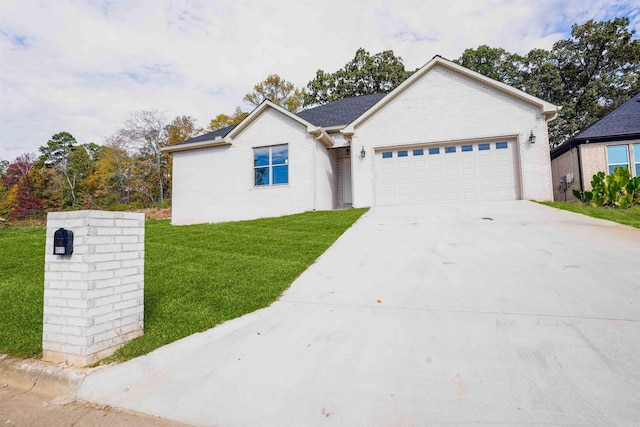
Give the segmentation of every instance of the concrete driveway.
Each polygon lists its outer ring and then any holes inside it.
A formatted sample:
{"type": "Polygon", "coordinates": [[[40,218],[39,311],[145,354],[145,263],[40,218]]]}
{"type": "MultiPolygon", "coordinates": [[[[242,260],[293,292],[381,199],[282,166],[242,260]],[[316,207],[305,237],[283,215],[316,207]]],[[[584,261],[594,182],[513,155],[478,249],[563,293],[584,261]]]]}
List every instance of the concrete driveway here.
{"type": "Polygon", "coordinates": [[[510,202],[373,209],[349,230],[270,307],[187,338],[132,361],[91,373],[79,389],[82,398],[197,425],[244,426],[349,426],[545,424],[556,425],[638,425],[640,415],[640,230],[527,202],[510,202]]]}

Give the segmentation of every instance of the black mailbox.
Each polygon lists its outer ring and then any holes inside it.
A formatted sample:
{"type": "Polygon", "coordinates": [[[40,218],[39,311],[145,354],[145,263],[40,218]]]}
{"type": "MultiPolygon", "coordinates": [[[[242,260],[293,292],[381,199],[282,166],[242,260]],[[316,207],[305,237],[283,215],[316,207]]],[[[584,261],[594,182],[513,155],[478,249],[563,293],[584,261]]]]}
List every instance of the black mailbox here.
{"type": "Polygon", "coordinates": [[[63,227],[54,232],[54,246],[53,255],[71,255],[73,252],[73,232],[69,230],[65,230],[63,227]]]}

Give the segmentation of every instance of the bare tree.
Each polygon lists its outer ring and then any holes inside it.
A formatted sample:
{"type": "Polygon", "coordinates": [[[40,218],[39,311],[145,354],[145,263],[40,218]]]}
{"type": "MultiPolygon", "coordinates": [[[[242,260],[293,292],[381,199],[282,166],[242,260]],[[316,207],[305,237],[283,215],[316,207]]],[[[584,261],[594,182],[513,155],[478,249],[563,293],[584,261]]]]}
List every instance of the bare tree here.
{"type": "Polygon", "coordinates": [[[167,131],[168,127],[166,118],[164,114],[156,110],[146,110],[137,112],[131,114],[130,118],[126,120],[123,127],[118,131],[118,135],[129,150],[137,150],[143,157],[152,158],[158,182],[159,194],[159,201],[163,202],[165,197],[166,187],[165,182],[167,178],[164,172],[164,166],[165,160],[161,148],[167,145],[168,133],[167,131]]]}

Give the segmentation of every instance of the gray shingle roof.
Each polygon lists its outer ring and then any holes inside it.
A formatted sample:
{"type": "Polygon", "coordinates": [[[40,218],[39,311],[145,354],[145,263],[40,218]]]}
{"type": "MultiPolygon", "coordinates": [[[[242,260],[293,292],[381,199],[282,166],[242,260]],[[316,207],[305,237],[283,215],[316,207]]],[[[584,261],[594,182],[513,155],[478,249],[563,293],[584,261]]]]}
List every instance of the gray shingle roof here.
{"type": "Polygon", "coordinates": [[[583,139],[635,134],[640,134],[640,92],[629,100],[594,123],[581,132],[575,135],[573,139],[583,139]]]}
{"type": "MultiPolygon", "coordinates": [[[[325,127],[344,126],[352,122],[385,96],[385,94],[372,94],[354,97],[345,98],[312,108],[296,113],[297,116],[317,126],[325,127]]],[[[233,125],[221,129],[198,136],[180,143],[181,144],[186,144],[212,140],[218,137],[224,137],[237,125],[233,125]]]]}
{"type": "Polygon", "coordinates": [[[225,137],[231,130],[237,126],[237,124],[229,126],[192,138],[182,142],[176,145],[191,143],[194,143],[203,141],[207,141],[215,139],[217,137],[225,137]]]}
{"type": "Polygon", "coordinates": [[[634,139],[640,137],[640,92],[621,105],[580,132],[565,141],[551,150],[551,160],[559,156],[574,147],[589,142],[604,142],[609,141],[634,139]]]}
{"type": "Polygon", "coordinates": [[[325,127],[340,126],[345,126],[353,121],[360,116],[385,96],[387,94],[372,94],[340,99],[323,105],[296,113],[297,116],[317,126],[325,127]]]}

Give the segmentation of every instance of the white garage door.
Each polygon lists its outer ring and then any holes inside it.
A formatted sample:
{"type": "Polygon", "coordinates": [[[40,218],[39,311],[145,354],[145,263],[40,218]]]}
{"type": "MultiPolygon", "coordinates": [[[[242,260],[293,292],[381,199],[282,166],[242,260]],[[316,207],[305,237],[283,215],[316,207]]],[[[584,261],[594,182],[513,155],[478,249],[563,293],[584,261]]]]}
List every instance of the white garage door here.
{"type": "Polygon", "coordinates": [[[377,150],[375,154],[375,184],[376,204],[380,206],[455,201],[496,200],[516,200],[520,198],[520,188],[515,141],[495,141],[469,144],[463,144],[377,150]]]}

